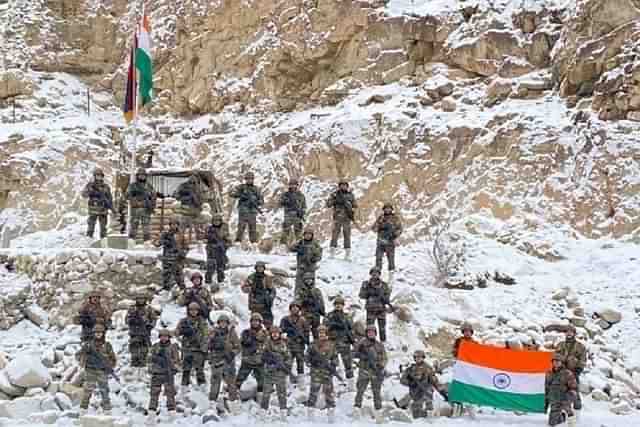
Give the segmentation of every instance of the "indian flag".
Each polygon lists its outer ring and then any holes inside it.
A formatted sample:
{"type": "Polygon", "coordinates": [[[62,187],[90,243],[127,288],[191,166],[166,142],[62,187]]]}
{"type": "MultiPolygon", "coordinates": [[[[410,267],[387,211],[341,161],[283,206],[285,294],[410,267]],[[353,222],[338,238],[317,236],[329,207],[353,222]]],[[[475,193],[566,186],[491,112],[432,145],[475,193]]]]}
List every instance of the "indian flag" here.
{"type": "Polygon", "coordinates": [[[545,373],[550,370],[552,366],[551,361],[552,353],[535,351],[519,351],[489,346],[471,342],[463,342],[460,347],[457,361],[454,367],[453,380],[449,387],[449,401],[454,402],[465,402],[482,406],[490,406],[498,409],[539,413],[544,413],[545,389],[545,373]]]}
{"type": "Polygon", "coordinates": [[[152,95],[153,81],[151,47],[151,29],[149,20],[147,14],[143,13],[142,21],[138,31],[135,55],[135,65],[139,73],[139,90],[142,107],[152,101],[152,95]]]}

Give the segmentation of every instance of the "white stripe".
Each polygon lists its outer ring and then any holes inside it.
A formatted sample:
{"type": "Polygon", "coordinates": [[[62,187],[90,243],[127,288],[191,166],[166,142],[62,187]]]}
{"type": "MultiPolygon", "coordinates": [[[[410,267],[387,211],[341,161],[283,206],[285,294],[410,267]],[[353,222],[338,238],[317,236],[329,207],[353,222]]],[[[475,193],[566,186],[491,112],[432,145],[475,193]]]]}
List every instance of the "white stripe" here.
{"type": "Polygon", "coordinates": [[[143,28],[142,28],[139,33],[138,38],[138,48],[143,50],[147,55],[150,59],[151,57],[151,41],[149,33],[143,28]]]}
{"type": "Polygon", "coordinates": [[[516,373],[492,369],[475,365],[461,361],[457,361],[454,367],[454,372],[453,379],[466,384],[485,388],[494,391],[524,394],[539,394],[544,393],[545,387],[545,373],[516,373]]]}

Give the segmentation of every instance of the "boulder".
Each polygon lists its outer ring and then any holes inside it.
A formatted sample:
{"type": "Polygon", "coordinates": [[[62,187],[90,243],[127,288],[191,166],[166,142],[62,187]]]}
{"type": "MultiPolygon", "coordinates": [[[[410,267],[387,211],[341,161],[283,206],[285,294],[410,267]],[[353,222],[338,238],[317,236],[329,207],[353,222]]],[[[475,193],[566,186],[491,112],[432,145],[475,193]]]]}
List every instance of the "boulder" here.
{"type": "Polygon", "coordinates": [[[70,398],[66,394],[59,392],[54,395],[56,402],[60,409],[64,411],[72,409],[73,404],[70,398]]]}
{"type": "Polygon", "coordinates": [[[114,427],[115,417],[110,416],[88,415],[84,415],[79,418],[79,425],[82,427],[114,427]]]}
{"type": "Polygon", "coordinates": [[[411,310],[408,306],[404,305],[400,305],[395,307],[394,313],[398,319],[404,322],[411,322],[413,318],[413,315],[411,310]]]}
{"type": "Polygon", "coordinates": [[[620,322],[622,318],[622,314],[617,310],[609,308],[599,310],[593,314],[613,325],[620,322]]]}
{"type": "Polygon", "coordinates": [[[58,410],[49,410],[47,411],[39,412],[28,416],[27,419],[30,423],[51,425],[56,424],[61,415],[58,410]]]}
{"type": "Polygon", "coordinates": [[[455,100],[451,97],[447,97],[441,100],[441,107],[443,111],[447,112],[451,112],[455,111],[457,107],[456,104],[455,100]]]}
{"type": "Polygon", "coordinates": [[[27,318],[35,324],[40,327],[46,326],[48,323],[48,315],[45,310],[44,310],[36,304],[32,304],[24,310],[24,313],[27,318]]]}
{"type": "Polygon", "coordinates": [[[13,400],[0,402],[0,417],[3,417],[17,419],[24,419],[33,413],[41,412],[40,406],[43,398],[39,396],[35,397],[19,397],[13,400]]]}
{"type": "Polygon", "coordinates": [[[37,356],[30,354],[18,355],[15,359],[11,361],[5,369],[8,378],[12,385],[24,388],[30,388],[39,387],[46,388],[51,381],[51,376],[48,370],[37,356]]]}
{"type": "Polygon", "coordinates": [[[18,387],[12,384],[9,380],[6,370],[2,370],[4,371],[0,371],[0,391],[12,397],[16,397],[21,396],[25,393],[26,389],[22,387],[18,387]]]}
{"type": "Polygon", "coordinates": [[[609,401],[609,396],[603,391],[599,389],[596,389],[592,391],[591,396],[592,399],[598,401],[609,401]]]}
{"type": "Polygon", "coordinates": [[[18,70],[0,72],[0,99],[4,99],[14,97],[21,95],[30,95],[33,91],[33,85],[31,81],[27,79],[26,74],[18,70]]]}

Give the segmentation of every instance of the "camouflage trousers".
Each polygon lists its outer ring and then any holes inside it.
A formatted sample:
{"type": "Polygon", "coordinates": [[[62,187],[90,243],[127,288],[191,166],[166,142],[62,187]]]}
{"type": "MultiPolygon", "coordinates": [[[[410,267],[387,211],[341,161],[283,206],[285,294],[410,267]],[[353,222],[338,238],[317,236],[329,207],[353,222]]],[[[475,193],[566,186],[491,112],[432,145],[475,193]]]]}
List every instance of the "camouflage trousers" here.
{"type": "Polygon", "coordinates": [[[264,374],[264,383],[262,400],[261,404],[261,408],[268,409],[271,395],[273,392],[274,388],[276,389],[280,410],[286,409],[287,405],[287,374],[279,370],[265,369],[264,374]]]}
{"type": "Polygon", "coordinates": [[[225,260],[226,256],[223,251],[218,251],[213,247],[206,245],[206,260],[205,283],[210,284],[212,283],[213,274],[216,273],[217,282],[222,283],[225,278],[224,269],[225,271],[225,260]]]}
{"type": "Polygon", "coordinates": [[[239,369],[236,379],[236,388],[240,391],[241,386],[251,373],[257,381],[258,392],[262,392],[264,384],[264,366],[261,364],[252,364],[248,363],[243,360],[239,369]]]}
{"type": "Polygon", "coordinates": [[[575,394],[575,398],[573,401],[573,409],[577,410],[581,410],[582,408],[582,402],[579,389],[580,383],[580,375],[574,372],[575,377],[577,385],[576,393],[575,394]]]}
{"type": "Polygon", "coordinates": [[[141,367],[147,367],[147,357],[149,349],[149,341],[144,337],[140,337],[136,336],[134,337],[130,337],[129,345],[129,349],[131,356],[131,366],[140,368],[141,367]]]}
{"type": "Polygon", "coordinates": [[[240,242],[242,241],[245,231],[248,228],[249,239],[251,243],[255,243],[258,241],[257,230],[257,215],[253,214],[241,213],[238,217],[238,226],[235,241],[240,242]]]}
{"type": "Polygon", "coordinates": [[[100,233],[100,239],[105,238],[107,234],[107,213],[102,215],[89,215],[88,220],[87,236],[93,238],[95,230],[96,222],[99,221],[100,233]]]}
{"type": "Polygon", "coordinates": [[[412,400],[411,406],[411,410],[413,418],[423,418],[427,417],[427,411],[433,410],[433,392],[432,388],[428,388],[426,393],[410,393],[410,397],[412,400]]]}
{"type": "Polygon", "coordinates": [[[171,411],[176,409],[176,399],[175,401],[176,391],[174,381],[166,375],[151,374],[150,394],[149,411],[155,411],[158,409],[159,397],[163,387],[164,387],[164,391],[167,401],[167,409],[171,411]]]}
{"type": "Polygon", "coordinates": [[[183,262],[180,258],[176,257],[162,257],[162,284],[163,288],[169,290],[175,283],[180,287],[184,287],[183,268],[183,262]]]}
{"type": "Polygon", "coordinates": [[[313,336],[314,340],[318,340],[318,331],[320,324],[320,315],[314,315],[310,313],[305,313],[304,315],[305,319],[304,334],[307,342],[310,342],[309,337],[310,333],[313,336]]]}
{"type": "Polygon", "coordinates": [[[385,342],[386,340],[386,311],[382,310],[370,311],[368,310],[366,314],[366,321],[367,325],[375,324],[376,320],[377,320],[380,341],[385,342]]]}
{"type": "Polygon", "coordinates": [[[344,249],[351,249],[351,219],[334,219],[333,223],[332,234],[331,238],[330,247],[336,248],[338,245],[338,237],[342,231],[343,237],[343,244],[344,249]]]}
{"type": "Polygon", "coordinates": [[[561,400],[559,401],[554,401],[550,402],[550,408],[549,412],[548,423],[551,427],[565,422],[567,417],[573,416],[572,403],[570,400],[561,400]]]}
{"type": "Polygon", "coordinates": [[[80,406],[83,409],[88,409],[91,397],[96,388],[97,387],[101,396],[101,405],[104,410],[110,410],[112,409],[109,393],[108,376],[104,370],[94,369],[86,369],[84,375],[84,382],[82,396],[80,406]]]}
{"type": "Polygon", "coordinates": [[[143,240],[146,241],[150,240],[150,213],[144,208],[131,208],[131,220],[129,234],[129,238],[135,240],[137,235],[139,225],[142,225],[143,235],[143,240]]]}
{"type": "Polygon", "coordinates": [[[322,378],[312,374],[311,376],[310,389],[309,397],[306,403],[308,407],[315,407],[321,387],[324,395],[326,408],[331,408],[335,407],[335,396],[334,389],[333,380],[331,376],[327,379],[326,377],[322,377],[322,378]]]}
{"type": "Polygon", "coordinates": [[[358,378],[356,383],[357,391],[354,406],[359,408],[362,407],[363,396],[370,383],[372,388],[374,403],[374,407],[377,411],[382,408],[381,388],[382,388],[382,379],[378,378],[375,374],[369,372],[361,368],[358,374],[358,378]]]}
{"type": "Polygon", "coordinates": [[[183,363],[182,380],[181,384],[187,387],[190,383],[191,371],[196,370],[196,378],[198,385],[206,384],[206,380],[204,371],[205,353],[200,351],[183,350],[183,363]]]}
{"type": "Polygon", "coordinates": [[[302,236],[303,222],[301,218],[296,214],[289,214],[285,213],[284,218],[282,225],[282,232],[281,236],[280,243],[284,245],[288,245],[290,236],[293,231],[296,240],[300,240],[302,236]]]}
{"type": "Polygon", "coordinates": [[[289,346],[288,349],[292,359],[292,368],[295,361],[296,367],[296,372],[300,375],[304,374],[304,347],[300,348],[299,346],[289,346]]]}
{"type": "Polygon", "coordinates": [[[348,342],[342,341],[337,341],[336,344],[336,351],[340,356],[345,372],[345,376],[349,379],[354,377],[353,369],[353,354],[351,346],[348,342]]]}
{"type": "Polygon", "coordinates": [[[234,401],[238,399],[238,391],[236,387],[236,378],[235,365],[234,361],[228,362],[224,360],[210,360],[211,372],[211,376],[209,398],[210,401],[215,401],[218,399],[221,388],[222,380],[226,385],[230,401],[234,401]]]}
{"type": "Polygon", "coordinates": [[[375,264],[378,269],[382,270],[382,259],[385,254],[387,259],[388,265],[388,271],[395,271],[395,246],[391,244],[392,245],[387,245],[377,244],[376,247],[376,255],[375,253],[376,259],[375,264]]]}

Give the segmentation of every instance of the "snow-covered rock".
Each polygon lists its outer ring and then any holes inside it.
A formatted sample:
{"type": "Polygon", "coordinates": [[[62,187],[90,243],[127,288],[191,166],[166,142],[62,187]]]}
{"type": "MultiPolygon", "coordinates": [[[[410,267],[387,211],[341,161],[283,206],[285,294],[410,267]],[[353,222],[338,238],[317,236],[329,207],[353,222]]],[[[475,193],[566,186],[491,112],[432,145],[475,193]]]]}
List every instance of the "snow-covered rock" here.
{"type": "Polygon", "coordinates": [[[8,360],[7,355],[4,351],[0,351],[0,370],[4,369],[8,363],[8,360]]]}
{"type": "Polygon", "coordinates": [[[41,387],[46,388],[51,381],[51,376],[47,368],[44,366],[39,357],[29,354],[22,354],[15,357],[8,365],[5,369],[8,379],[13,385],[25,388],[41,387]]]}
{"type": "Polygon", "coordinates": [[[56,410],[51,410],[30,414],[27,418],[28,421],[35,424],[45,424],[50,425],[55,424],[61,416],[60,411],[56,410]]]}
{"type": "Polygon", "coordinates": [[[26,389],[22,387],[14,386],[9,380],[6,370],[2,370],[4,371],[0,371],[0,391],[12,397],[16,397],[24,395],[26,389]]]}
{"type": "Polygon", "coordinates": [[[69,410],[72,408],[73,404],[70,398],[65,394],[61,392],[57,392],[56,394],[55,392],[55,399],[57,404],[61,410],[69,410]]]}
{"type": "Polygon", "coordinates": [[[19,397],[13,400],[0,402],[0,417],[3,417],[17,419],[26,419],[31,413],[41,412],[41,403],[44,397],[39,396],[35,397],[19,397]]]}
{"type": "Polygon", "coordinates": [[[606,308],[604,309],[598,310],[595,314],[599,317],[604,320],[610,324],[614,324],[619,323],[622,319],[622,314],[620,311],[610,308],[606,308]]]}
{"type": "Polygon", "coordinates": [[[24,310],[26,317],[35,324],[40,327],[46,326],[49,322],[48,315],[45,310],[44,310],[36,304],[32,304],[24,310]]]}
{"type": "Polygon", "coordinates": [[[628,402],[624,401],[619,401],[611,406],[610,409],[611,412],[617,415],[625,415],[631,413],[632,411],[631,405],[628,402]]]}
{"type": "Polygon", "coordinates": [[[603,391],[599,389],[595,389],[591,394],[591,398],[597,401],[607,401],[609,400],[609,396],[603,391]]]}

